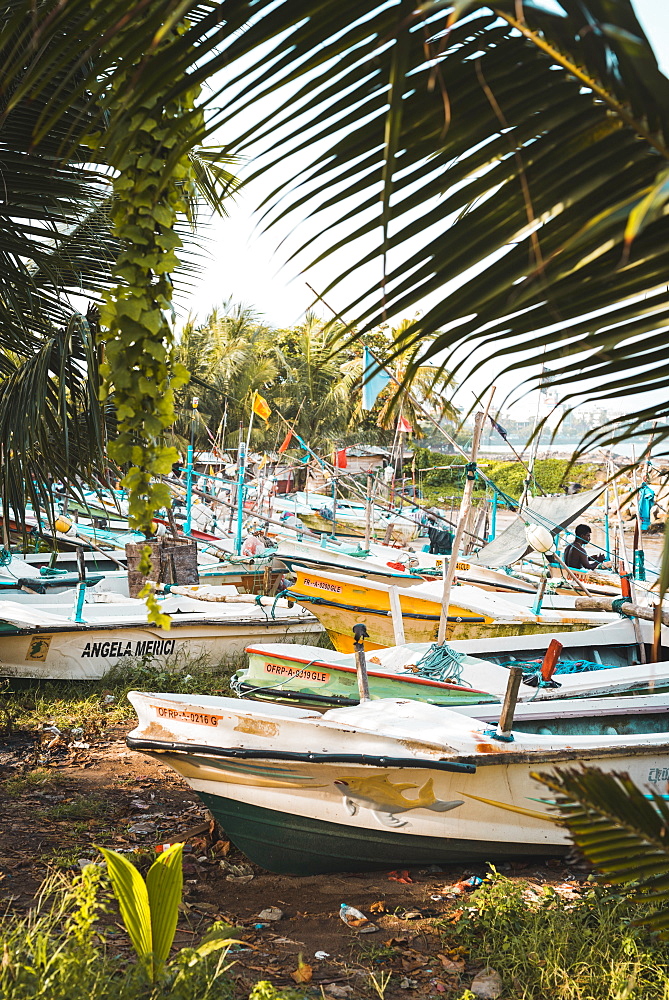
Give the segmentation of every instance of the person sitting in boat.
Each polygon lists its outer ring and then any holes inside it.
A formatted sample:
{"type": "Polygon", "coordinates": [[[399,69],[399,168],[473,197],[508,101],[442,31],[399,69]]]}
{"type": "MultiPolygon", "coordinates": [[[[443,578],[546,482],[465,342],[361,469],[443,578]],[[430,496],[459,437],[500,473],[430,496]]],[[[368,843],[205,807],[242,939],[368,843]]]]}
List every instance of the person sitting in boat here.
{"type": "Polygon", "coordinates": [[[574,530],[575,537],[573,541],[566,546],[563,557],[563,561],[569,568],[580,570],[588,570],[598,567],[605,557],[603,553],[598,554],[590,557],[585,550],[585,544],[589,543],[591,538],[591,529],[589,525],[583,523],[576,526],[574,530]]]}

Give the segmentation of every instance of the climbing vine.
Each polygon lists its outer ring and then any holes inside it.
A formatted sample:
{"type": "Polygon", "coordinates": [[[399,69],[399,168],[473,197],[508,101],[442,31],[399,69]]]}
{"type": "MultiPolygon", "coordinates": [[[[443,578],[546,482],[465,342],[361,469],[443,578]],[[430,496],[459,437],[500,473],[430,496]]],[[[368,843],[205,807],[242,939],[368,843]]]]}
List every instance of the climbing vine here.
{"type": "MultiPolygon", "coordinates": [[[[104,380],[103,399],[112,393],[118,420],[118,435],[109,445],[109,456],[127,469],[121,485],[128,491],[130,527],[151,536],[155,511],[171,503],[169,488],[154,477],[168,473],[179,454],[163,443],[163,433],[174,421],[174,390],[188,382],[189,372],[175,361],[171,274],[180,264],[175,252],[182,244],[175,228],[179,214],[189,219],[196,195],[194,175],[184,142],[184,133],[197,138],[199,118],[194,110],[200,87],[193,87],[172,101],[157,98],[135,106],[122,139],[104,147],[104,159],[114,170],[111,224],[121,246],[113,271],[116,284],[106,295],[101,314],[101,338],[105,346],[101,370],[104,380]]],[[[124,96],[132,68],[116,73],[108,108],[109,119],[126,114],[124,96]]],[[[169,628],[169,618],[162,613],[148,582],[139,596],[146,598],[150,621],[169,628]]],[[[151,568],[149,544],[144,546],[138,570],[148,577],[151,568]]],[[[101,148],[105,138],[102,132],[88,138],[91,146],[101,148]]]]}

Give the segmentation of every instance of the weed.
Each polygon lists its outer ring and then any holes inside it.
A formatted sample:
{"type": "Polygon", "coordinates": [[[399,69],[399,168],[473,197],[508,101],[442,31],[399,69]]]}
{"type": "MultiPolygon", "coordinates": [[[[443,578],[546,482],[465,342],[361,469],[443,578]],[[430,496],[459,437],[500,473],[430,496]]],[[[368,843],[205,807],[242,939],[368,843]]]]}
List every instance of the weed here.
{"type": "Polygon", "coordinates": [[[267,981],[260,981],[254,987],[249,996],[249,1000],[305,1000],[305,993],[291,989],[283,990],[277,990],[271,982],[267,981]]]}
{"type": "Polygon", "coordinates": [[[60,775],[46,769],[40,768],[7,779],[0,784],[0,789],[8,798],[17,799],[26,793],[38,789],[43,789],[46,785],[56,786],[61,779],[60,775]]]}
{"type": "Polygon", "coordinates": [[[46,818],[53,821],[68,820],[87,820],[108,817],[112,807],[109,802],[94,796],[79,797],[71,801],[59,803],[45,810],[44,814],[46,818]]]}
{"type": "Polygon", "coordinates": [[[361,961],[376,963],[392,960],[397,954],[397,948],[390,945],[365,944],[360,947],[359,952],[361,961]]]}
{"type": "Polygon", "coordinates": [[[499,972],[505,985],[514,984],[514,1000],[544,1000],[549,996],[556,1000],[609,1000],[614,997],[636,1000],[665,1000],[669,995],[669,971],[667,967],[667,948],[650,932],[630,924],[640,910],[611,888],[595,886],[565,898],[549,886],[537,886],[509,881],[493,871],[493,877],[471,896],[470,903],[454,929],[458,941],[468,946],[473,957],[480,958],[499,972]]]}
{"type": "Polygon", "coordinates": [[[384,1000],[385,994],[390,980],[392,976],[392,972],[380,972],[378,978],[375,973],[370,972],[369,974],[370,982],[380,1000],[384,1000]]]}
{"type": "Polygon", "coordinates": [[[45,860],[54,868],[59,869],[71,870],[77,867],[78,858],[82,856],[82,849],[76,846],[68,847],[61,844],[54,850],[52,855],[45,856],[45,860]]]}

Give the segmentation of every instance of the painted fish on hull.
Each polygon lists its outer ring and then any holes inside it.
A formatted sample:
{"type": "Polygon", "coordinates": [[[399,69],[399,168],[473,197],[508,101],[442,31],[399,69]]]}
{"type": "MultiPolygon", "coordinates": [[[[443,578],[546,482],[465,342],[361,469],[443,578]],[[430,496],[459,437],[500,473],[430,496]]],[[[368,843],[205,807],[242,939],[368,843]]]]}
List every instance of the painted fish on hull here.
{"type": "Polygon", "coordinates": [[[391,783],[386,774],[367,778],[351,777],[335,779],[334,784],[342,793],[347,811],[353,816],[358,812],[360,805],[370,808],[378,820],[384,825],[392,827],[399,827],[407,825],[407,820],[399,818],[397,814],[402,813],[418,808],[423,808],[438,812],[446,812],[461,806],[465,800],[446,801],[437,799],[434,793],[433,778],[428,779],[422,787],[411,783],[391,783]],[[407,798],[403,793],[411,789],[417,790],[416,798],[407,798]]]}

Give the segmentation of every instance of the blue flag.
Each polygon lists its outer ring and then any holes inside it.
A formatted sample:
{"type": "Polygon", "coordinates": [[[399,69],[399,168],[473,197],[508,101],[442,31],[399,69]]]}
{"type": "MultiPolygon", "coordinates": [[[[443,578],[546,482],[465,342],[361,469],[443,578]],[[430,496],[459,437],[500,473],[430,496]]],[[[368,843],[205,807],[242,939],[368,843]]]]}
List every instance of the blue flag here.
{"type": "Polygon", "coordinates": [[[499,423],[494,420],[492,416],[488,415],[490,420],[493,427],[500,435],[506,441],[508,433],[499,423]]]}
{"type": "Polygon", "coordinates": [[[373,407],[379,394],[385,387],[390,380],[390,377],[384,369],[379,367],[380,366],[366,346],[363,349],[363,367],[362,410],[371,410],[373,407]]]}

